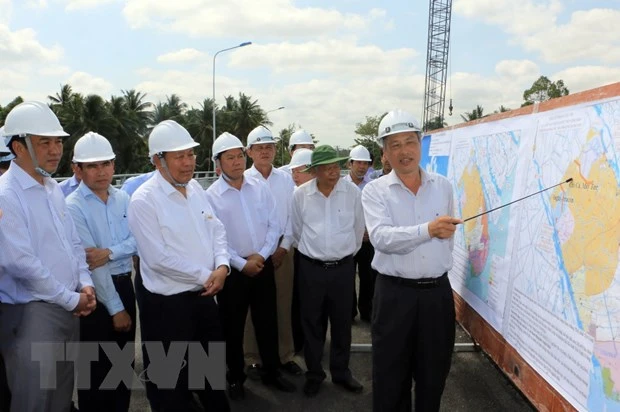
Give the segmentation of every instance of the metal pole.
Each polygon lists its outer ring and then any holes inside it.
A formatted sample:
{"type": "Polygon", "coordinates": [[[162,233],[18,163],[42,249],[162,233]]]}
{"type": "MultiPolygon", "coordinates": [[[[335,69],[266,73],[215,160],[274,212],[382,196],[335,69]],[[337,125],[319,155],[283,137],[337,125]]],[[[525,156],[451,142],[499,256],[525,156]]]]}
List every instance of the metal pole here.
{"type": "Polygon", "coordinates": [[[245,42],[236,46],[228,48],[223,49],[216,52],[213,57],[212,78],[212,97],[213,101],[212,120],[213,138],[214,142],[216,138],[216,115],[215,92],[215,66],[216,58],[219,53],[250,45],[253,43],[251,42],[245,42]]]}

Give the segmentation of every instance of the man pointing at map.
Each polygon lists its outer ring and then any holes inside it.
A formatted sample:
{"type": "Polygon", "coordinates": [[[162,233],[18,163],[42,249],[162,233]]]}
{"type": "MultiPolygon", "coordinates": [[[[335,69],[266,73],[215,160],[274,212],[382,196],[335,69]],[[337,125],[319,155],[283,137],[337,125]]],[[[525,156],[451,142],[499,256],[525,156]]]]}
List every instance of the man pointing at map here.
{"type": "Polygon", "coordinates": [[[455,337],[455,311],[451,287],[447,274],[452,267],[453,236],[457,225],[463,221],[453,217],[453,190],[448,180],[439,175],[422,170],[419,166],[421,152],[419,124],[413,116],[401,110],[393,110],[384,117],[379,125],[378,139],[393,170],[386,176],[368,183],[362,194],[362,200],[368,232],[376,252],[371,266],[380,273],[376,282],[372,318],[373,374],[373,408],[376,412],[411,410],[411,382],[415,380],[415,411],[438,411],[444,386],[450,367],[455,337]]]}

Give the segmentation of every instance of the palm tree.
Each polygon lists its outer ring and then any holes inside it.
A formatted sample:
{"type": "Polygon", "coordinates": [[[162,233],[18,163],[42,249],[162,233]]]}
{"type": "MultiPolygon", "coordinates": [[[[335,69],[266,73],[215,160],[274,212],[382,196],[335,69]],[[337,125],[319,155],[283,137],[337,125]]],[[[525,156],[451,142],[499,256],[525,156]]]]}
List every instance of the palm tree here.
{"type": "Polygon", "coordinates": [[[134,89],[128,91],[122,90],[126,110],[128,116],[134,124],[134,130],[137,135],[142,138],[146,137],[148,126],[151,121],[152,112],[150,110],[153,105],[152,103],[143,101],[146,96],[146,94],[139,92],[134,89]]]}
{"type": "Polygon", "coordinates": [[[212,113],[214,105],[213,99],[208,99],[204,99],[198,108],[192,108],[186,112],[185,121],[187,129],[195,140],[201,144],[196,150],[197,160],[197,169],[210,169],[210,154],[213,141],[212,137],[213,133],[212,117],[212,113]]]}
{"type": "Polygon", "coordinates": [[[244,144],[246,143],[247,136],[251,130],[260,125],[270,126],[273,123],[269,121],[264,110],[260,106],[257,99],[252,101],[250,97],[240,92],[236,107],[232,114],[232,127],[235,132],[234,134],[241,139],[244,144]]]}
{"type": "Polygon", "coordinates": [[[461,117],[465,122],[472,121],[484,117],[483,112],[483,107],[479,105],[478,105],[471,111],[473,112],[465,112],[461,117]]]}

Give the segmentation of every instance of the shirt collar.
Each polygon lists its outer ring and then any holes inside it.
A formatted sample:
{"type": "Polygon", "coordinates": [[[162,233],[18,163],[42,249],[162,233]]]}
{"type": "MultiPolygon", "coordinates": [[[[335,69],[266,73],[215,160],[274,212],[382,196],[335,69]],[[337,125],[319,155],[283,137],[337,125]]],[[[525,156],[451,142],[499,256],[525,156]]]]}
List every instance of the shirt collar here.
{"type": "MultiPolygon", "coordinates": [[[[389,186],[397,184],[404,188],[406,187],[393,169],[389,174],[383,176],[383,178],[388,180],[388,184],[389,186]]],[[[426,184],[433,183],[435,179],[423,169],[419,168],[421,176],[421,186],[424,186],[426,184]]]]}
{"type": "MultiPolygon", "coordinates": [[[[215,187],[216,193],[221,196],[224,193],[229,190],[237,190],[232,186],[224,179],[223,175],[220,175],[217,181],[212,184],[216,186],[215,187]]],[[[246,185],[251,184],[251,180],[257,178],[252,176],[246,176],[245,173],[243,177],[242,188],[246,185]]],[[[261,173],[257,171],[259,174],[261,173]]]]}
{"type": "Polygon", "coordinates": [[[261,172],[257,170],[254,164],[248,169],[248,173],[252,175],[253,177],[262,179],[267,180],[275,174],[276,168],[272,166],[270,173],[266,179],[264,177],[261,172]]]}
{"type": "MultiPolygon", "coordinates": [[[[84,198],[91,197],[100,198],[82,181],[81,180],[77,189],[84,198]]],[[[110,185],[108,188],[108,191],[109,197],[113,197],[113,195],[117,192],[115,191],[119,190],[110,185]]]]}
{"type": "MultiPolygon", "coordinates": [[[[23,190],[29,189],[33,187],[41,187],[38,181],[31,176],[16,163],[17,162],[12,161],[8,170],[7,174],[13,175],[23,190]]],[[[50,187],[53,183],[54,180],[52,178],[44,177],[43,179],[45,187],[50,187]]]]}
{"type": "MultiPolygon", "coordinates": [[[[158,184],[166,196],[169,196],[174,193],[179,193],[173,185],[171,184],[164,178],[159,170],[158,169],[155,173],[154,177],[156,180],[158,184]]],[[[186,187],[189,188],[189,185],[186,187]]]]}
{"type": "MultiPolygon", "coordinates": [[[[320,193],[318,189],[317,183],[317,179],[315,178],[309,182],[309,188],[308,195],[312,195],[318,193],[320,193]]],[[[346,188],[344,180],[343,182],[343,177],[339,178],[334,188],[334,191],[339,192],[346,192],[346,188]]]]}

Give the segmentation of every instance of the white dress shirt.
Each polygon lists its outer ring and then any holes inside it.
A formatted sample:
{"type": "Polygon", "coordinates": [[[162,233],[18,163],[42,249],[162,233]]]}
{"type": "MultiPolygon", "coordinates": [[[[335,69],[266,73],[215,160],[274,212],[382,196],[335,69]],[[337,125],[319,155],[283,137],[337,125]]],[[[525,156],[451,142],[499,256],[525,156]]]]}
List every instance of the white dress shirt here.
{"type": "Polygon", "coordinates": [[[266,180],[263,175],[253,166],[245,171],[244,175],[264,181],[270,188],[275,200],[281,233],[282,239],[279,246],[287,250],[290,248],[293,243],[292,228],[290,216],[291,212],[292,198],[295,188],[295,184],[292,179],[291,174],[273,167],[269,175],[266,180]]]}
{"type": "Polygon", "coordinates": [[[244,177],[240,191],[228,184],[222,175],[220,178],[207,189],[207,194],[216,214],[226,228],[231,259],[231,265],[240,272],[248,261],[244,258],[256,253],[260,254],[265,260],[273,254],[276,249],[279,237],[281,232],[274,198],[268,186],[262,181],[249,177],[244,177]]]}
{"type": "Polygon", "coordinates": [[[323,261],[335,261],[354,254],[361,248],[364,229],[364,219],[361,201],[361,192],[355,185],[340,178],[336,185],[327,198],[318,190],[316,178],[296,188],[293,196],[292,217],[293,235],[298,245],[299,252],[309,257],[323,261]]]}
{"type": "Polygon", "coordinates": [[[375,251],[372,267],[381,274],[413,279],[438,277],[452,268],[453,238],[445,239],[431,238],[428,229],[428,224],[439,216],[453,216],[453,190],[448,180],[438,174],[428,173],[420,169],[422,182],[417,194],[413,194],[402,182],[394,171],[383,177],[369,182],[362,193],[362,200],[368,232],[375,251]]]}
{"type": "Polygon", "coordinates": [[[208,280],[213,270],[222,265],[230,266],[225,229],[217,218],[200,184],[194,180],[190,181],[186,188],[186,197],[177,190],[156,171],[153,177],[138,188],[131,198],[128,210],[129,227],[135,238],[140,258],[140,267],[144,285],[150,292],[162,295],[171,295],[193,290],[199,290],[208,280]]]}
{"type": "Polygon", "coordinates": [[[0,177],[0,209],[4,212],[0,222],[0,230],[3,234],[3,240],[0,251],[0,301],[5,303],[20,304],[36,301],[43,301],[55,304],[69,311],[75,309],[79,301],[79,291],[84,287],[93,285],[85,258],[84,250],[66,205],[64,196],[56,181],[50,178],[44,178],[44,186],[39,183],[13,161],[8,171],[0,177]]]}

